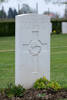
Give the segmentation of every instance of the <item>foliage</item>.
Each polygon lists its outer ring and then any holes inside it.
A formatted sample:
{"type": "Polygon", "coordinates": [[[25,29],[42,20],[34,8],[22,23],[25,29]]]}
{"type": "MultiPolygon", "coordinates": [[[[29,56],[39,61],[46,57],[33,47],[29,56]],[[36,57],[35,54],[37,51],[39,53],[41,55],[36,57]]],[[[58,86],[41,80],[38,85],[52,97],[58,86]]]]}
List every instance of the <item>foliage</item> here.
{"type": "Polygon", "coordinates": [[[8,18],[16,18],[14,17],[18,14],[15,8],[14,10],[11,8],[9,8],[8,13],[8,18]]]}
{"type": "Polygon", "coordinates": [[[36,10],[31,8],[28,4],[23,4],[21,9],[19,10],[19,14],[23,14],[32,13],[36,13],[36,10]]]}
{"type": "Polygon", "coordinates": [[[60,22],[54,22],[56,21],[52,22],[52,29],[52,33],[60,34],[62,31],[62,23],[60,22]],[[55,30],[57,32],[53,32],[55,30]]]}
{"type": "Polygon", "coordinates": [[[8,18],[13,18],[13,9],[11,8],[9,8],[8,13],[8,18]]]}
{"type": "Polygon", "coordinates": [[[0,11],[0,18],[3,19],[7,17],[7,15],[4,9],[4,6],[2,6],[2,9],[0,11]]]}
{"type": "Polygon", "coordinates": [[[22,97],[24,95],[25,89],[24,90],[23,86],[19,85],[18,86],[11,84],[9,84],[7,88],[6,90],[5,88],[5,92],[6,96],[11,97],[15,96],[16,97],[22,97]]]}
{"type": "Polygon", "coordinates": [[[50,82],[47,84],[47,88],[50,88],[56,91],[60,89],[61,89],[61,87],[59,83],[57,82],[50,82]]]}
{"type": "MultiPolygon", "coordinates": [[[[67,22],[67,18],[66,17],[64,18],[53,18],[51,19],[52,27],[52,34],[54,34],[53,30],[54,31],[55,29],[56,33],[57,34],[61,34],[62,32],[62,22],[67,22]]],[[[66,15],[65,14],[65,16],[66,16],[66,15]]]]}
{"type": "Polygon", "coordinates": [[[45,89],[46,87],[46,85],[42,82],[39,83],[37,80],[34,85],[34,88],[39,89],[45,89]]]}
{"type": "Polygon", "coordinates": [[[17,14],[18,16],[18,13],[16,9],[14,9],[13,12],[13,17],[14,19],[17,14]]]}
{"type": "Polygon", "coordinates": [[[53,33],[56,34],[56,30],[53,30],[53,33]]]}
{"type": "Polygon", "coordinates": [[[43,78],[37,79],[35,83],[34,84],[34,88],[39,89],[45,89],[47,84],[48,84],[49,81],[44,77],[43,78]]]}
{"type": "Polygon", "coordinates": [[[51,18],[51,22],[67,22],[67,18],[51,18]]]}
{"type": "Polygon", "coordinates": [[[67,9],[65,9],[65,12],[64,17],[67,18],[67,9]]]}
{"type": "Polygon", "coordinates": [[[8,13],[8,15],[6,12],[4,8],[4,6],[2,6],[2,9],[0,11],[0,17],[1,19],[10,18],[14,18],[15,20],[15,16],[19,14],[18,13],[16,9],[9,8],[8,13]]]}
{"type": "Polygon", "coordinates": [[[46,89],[50,88],[56,91],[60,89],[61,89],[61,87],[59,83],[57,82],[52,81],[52,82],[47,80],[44,76],[43,78],[41,78],[37,80],[36,81],[34,84],[34,88],[37,89],[46,89]]]}
{"type": "Polygon", "coordinates": [[[0,36],[14,36],[15,34],[15,22],[13,21],[0,21],[0,36]]]}
{"type": "Polygon", "coordinates": [[[4,10],[0,10],[0,18],[6,18],[6,16],[7,16],[5,11],[4,10]]]}
{"type": "Polygon", "coordinates": [[[6,0],[0,0],[0,3],[4,2],[6,0]]]}

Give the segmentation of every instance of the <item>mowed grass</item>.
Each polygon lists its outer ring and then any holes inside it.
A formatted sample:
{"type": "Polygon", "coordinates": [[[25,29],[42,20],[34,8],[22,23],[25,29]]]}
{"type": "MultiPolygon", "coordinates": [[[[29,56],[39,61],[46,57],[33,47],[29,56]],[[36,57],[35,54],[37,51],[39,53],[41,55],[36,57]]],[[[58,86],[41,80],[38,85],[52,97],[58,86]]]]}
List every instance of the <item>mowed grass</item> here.
{"type": "MultiPolygon", "coordinates": [[[[53,80],[57,81],[63,86],[66,88],[67,88],[67,36],[66,34],[64,35],[52,35],[51,38],[51,80],[53,80]]],[[[8,83],[15,83],[15,51],[14,53],[15,47],[15,38],[13,37],[0,37],[0,88],[2,88],[6,87],[8,83]]]]}
{"type": "Polygon", "coordinates": [[[15,51],[14,53],[15,44],[14,37],[0,37],[0,88],[5,88],[6,87],[8,83],[14,83],[15,77],[15,51]]]}
{"type": "Polygon", "coordinates": [[[51,38],[51,80],[55,80],[59,82],[64,88],[67,88],[67,34],[63,35],[52,35],[51,38]]]}

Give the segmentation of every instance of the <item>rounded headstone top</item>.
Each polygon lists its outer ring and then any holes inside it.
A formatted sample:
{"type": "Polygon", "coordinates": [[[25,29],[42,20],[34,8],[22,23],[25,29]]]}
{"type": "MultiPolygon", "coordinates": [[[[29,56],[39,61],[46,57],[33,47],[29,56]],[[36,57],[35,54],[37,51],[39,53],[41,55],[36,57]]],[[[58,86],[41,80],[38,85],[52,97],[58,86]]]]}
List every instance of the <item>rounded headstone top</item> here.
{"type": "Polygon", "coordinates": [[[16,18],[16,20],[18,20],[22,22],[30,22],[30,23],[35,21],[36,22],[37,21],[42,23],[46,23],[50,22],[50,17],[46,15],[36,14],[20,14],[22,15],[17,15],[16,18]]]}

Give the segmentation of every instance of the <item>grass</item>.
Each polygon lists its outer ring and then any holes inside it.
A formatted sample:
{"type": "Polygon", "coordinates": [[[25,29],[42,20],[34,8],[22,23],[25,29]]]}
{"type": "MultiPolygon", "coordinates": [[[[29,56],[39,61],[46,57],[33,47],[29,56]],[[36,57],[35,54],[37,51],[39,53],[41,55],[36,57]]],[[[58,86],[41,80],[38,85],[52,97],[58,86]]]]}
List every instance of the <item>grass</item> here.
{"type": "Polygon", "coordinates": [[[55,35],[51,36],[51,79],[54,80],[58,81],[64,88],[67,88],[67,34],[63,35],[55,35]]]}
{"type": "Polygon", "coordinates": [[[15,55],[14,51],[9,52],[11,51],[8,50],[14,50],[14,43],[15,45],[14,41],[14,37],[0,37],[0,88],[2,88],[6,87],[8,83],[14,83],[15,69],[14,65],[15,67],[15,62],[14,57],[15,59],[14,55],[15,55]]]}
{"type": "MultiPolygon", "coordinates": [[[[60,84],[66,88],[67,88],[67,34],[63,35],[52,35],[51,38],[51,80],[55,80],[59,82],[60,84]]],[[[14,49],[15,51],[15,44],[14,46],[15,42],[15,38],[13,37],[0,37],[0,88],[3,88],[7,86],[7,83],[14,83],[15,79],[15,54],[14,49]]]]}

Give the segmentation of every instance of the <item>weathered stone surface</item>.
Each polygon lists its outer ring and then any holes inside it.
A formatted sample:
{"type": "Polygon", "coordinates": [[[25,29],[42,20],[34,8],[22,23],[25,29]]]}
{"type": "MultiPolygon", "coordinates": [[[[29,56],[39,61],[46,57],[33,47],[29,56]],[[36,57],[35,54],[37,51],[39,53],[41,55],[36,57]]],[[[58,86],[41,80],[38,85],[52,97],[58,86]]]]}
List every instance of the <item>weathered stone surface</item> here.
{"type": "Polygon", "coordinates": [[[16,18],[16,60],[15,64],[16,66],[15,81],[16,85],[20,84],[22,85],[26,88],[30,88],[34,85],[33,84],[36,80],[37,79],[44,76],[48,79],[50,79],[50,37],[51,27],[50,18],[48,16],[42,15],[31,14],[29,15],[18,15],[16,18]]]}

